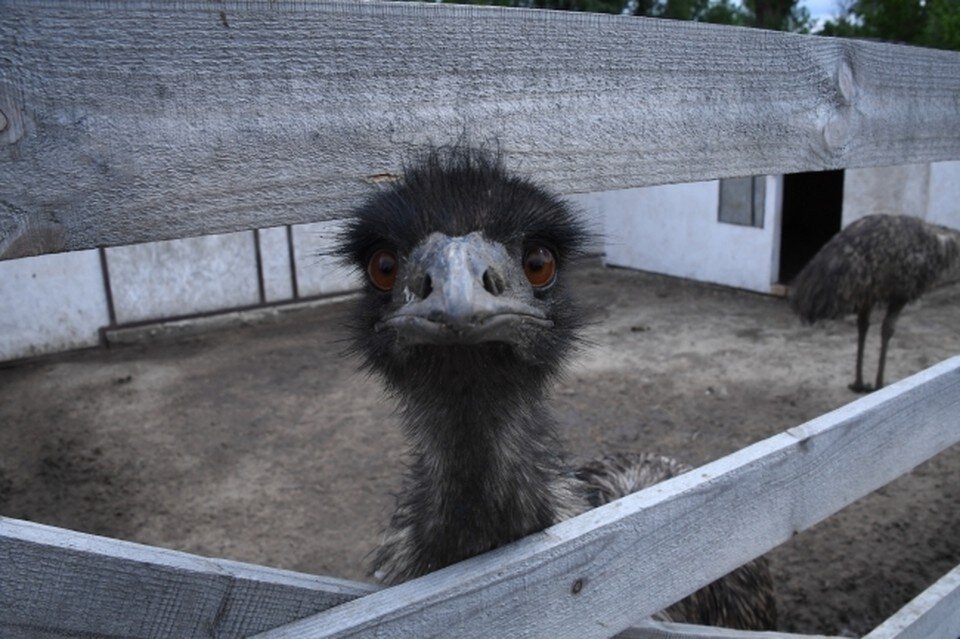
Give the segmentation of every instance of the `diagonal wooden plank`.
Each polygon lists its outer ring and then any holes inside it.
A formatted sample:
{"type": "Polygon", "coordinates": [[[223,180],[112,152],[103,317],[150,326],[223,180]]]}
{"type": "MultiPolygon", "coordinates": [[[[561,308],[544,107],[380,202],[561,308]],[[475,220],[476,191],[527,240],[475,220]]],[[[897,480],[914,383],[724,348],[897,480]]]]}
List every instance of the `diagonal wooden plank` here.
{"type": "Polygon", "coordinates": [[[960,158],[960,53],[703,24],[607,15],[414,3],[253,0],[154,2],[0,0],[0,110],[8,121],[0,136],[0,258],[339,218],[378,182],[400,169],[401,159],[428,143],[449,143],[463,134],[478,144],[498,141],[509,165],[563,194],[722,177],[960,158]]]}
{"type": "MultiPolygon", "coordinates": [[[[243,637],[380,590],[379,586],[287,571],[221,559],[214,559],[81,533],[30,522],[0,517],[0,635],[7,639],[91,636],[140,637],[243,637]]],[[[774,633],[752,633],[648,620],[618,635],[618,639],[797,639],[797,635],[774,633]]]]}
{"type": "Polygon", "coordinates": [[[616,635],[615,639],[841,639],[837,637],[830,637],[819,635],[801,634],[770,631],[748,631],[706,626],[646,620],[636,626],[616,635]]]}
{"type": "Polygon", "coordinates": [[[526,637],[575,638],[608,637],[779,544],[960,440],[960,355],[834,411],[681,476],[574,518],[506,547],[260,635],[261,639],[314,639],[338,637],[526,637]]]}
{"type": "MultiPolygon", "coordinates": [[[[94,637],[243,637],[380,590],[377,585],[316,576],[221,559],[214,559],[91,535],[0,516],[0,635],[6,639],[94,637]]],[[[801,639],[799,635],[779,633],[757,633],[647,620],[619,635],[617,639],[801,639]]],[[[809,635],[802,639],[831,639],[809,635]]]]}
{"type": "Polygon", "coordinates": [[[303,617],[377,590],[376,586],[217,559],[213,559],[65,530],[34,523],[0,517],[0,637],[7,639],[30,639],[41,637],[207,638],[240,638],[303,617]]]}
{"type": "MultiPolygon", "coordinates": [[[[6,639],[94,636],[153,637],[241,637],[297,619],[381,589],[376,585],[309,575],[221,559],[213,559],[81,533],[30,522],[0,517],[0,635],[6,639]]],[[[797,639],[798,635],[743,632],[647,620],[617,636],[621,639],[797,639]]]]}
{"type": "Polygon", "coordinates": [[[862,639],[925,639],[937,637],[948,639],[960,638],[960,565],[958,565],[887,620],[862,639]]]}

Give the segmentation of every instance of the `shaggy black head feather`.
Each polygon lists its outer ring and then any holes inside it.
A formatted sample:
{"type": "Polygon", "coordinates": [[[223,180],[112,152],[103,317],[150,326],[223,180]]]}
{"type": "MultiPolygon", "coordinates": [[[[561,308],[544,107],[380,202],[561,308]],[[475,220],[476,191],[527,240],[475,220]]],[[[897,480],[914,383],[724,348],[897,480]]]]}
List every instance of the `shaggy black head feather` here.
{"type": "Polygon", "coordinates": [[[406,168],[400,180],[390,188],[372,196],[354,212],[354,217],[343,237],[342,252],[362,269],[371,250],[381,243],[389,243],[401,253],[408,253],[430,233],[440,232],[450,236],[460,236],[480,230],[487,238],[517,248],[525,242],[536,239],[546,241],[557,250],[562,261],[580,254],[589,234],[568,203],[527,180],[507,172],[500,158],[487,152],[469,148],[455,147],[432,150],[406,168]]]}

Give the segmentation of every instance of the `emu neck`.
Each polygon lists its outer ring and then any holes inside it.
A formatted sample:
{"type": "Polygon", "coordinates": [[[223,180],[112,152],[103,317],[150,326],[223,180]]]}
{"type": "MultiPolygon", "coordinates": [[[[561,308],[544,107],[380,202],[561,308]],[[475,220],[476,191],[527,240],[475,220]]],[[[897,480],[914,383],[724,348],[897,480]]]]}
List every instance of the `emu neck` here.
{"type": "Polygon", "coordinates": [[[498,383],[497,393],[467,379],[447,378],[440,388],[408,395],[405,410],[405,425],[413,445],[414,461],[409,475],[413,485],[405,501],[416,515],[414,530],[421,563],[426,572],[494,548],[551,525],[556,519],[555,497],[551,492],[560,466],[555,448],[553,428],[538,391],[498,383]]]}

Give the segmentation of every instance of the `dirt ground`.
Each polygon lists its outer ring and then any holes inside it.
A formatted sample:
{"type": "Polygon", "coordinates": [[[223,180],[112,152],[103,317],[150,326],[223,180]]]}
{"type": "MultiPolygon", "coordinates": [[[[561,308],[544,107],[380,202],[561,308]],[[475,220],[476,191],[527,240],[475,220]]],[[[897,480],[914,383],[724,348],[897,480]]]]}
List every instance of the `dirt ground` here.
{"type": "MultiPolygon", "coordinates": [[[[402,471],[403,444],[391,406],[376,381],[355,373],[355,362],[343,356],[343,320],[349,304],[337,303],[273,321],[171,340],[76,353],[0,369],[0,514],[184,551],[354,579],[364,579],[368,556],[389,516],[402,471]]],[[[852,320],[802,327],[781,299],[588,263],[574,274],[581,296],[595,311],[590,341],[554,394],[561,431],[570,452],[584,458],[605,450],[655,450],[699,465],[857,399],[845,386],[852,378],[856,331],[852,320]]],[[[955,447],[771,553],[783,631],[851,635],[868,631],[960,561],[960,448],[955,447]]],[[[900,379],[960,352],[960,285],[933,292],[902,314],[887,364],[889,381],[900,379]]],[[[876,328],[868,342],[868,378],[872,376],[878,350],[876,328]]]]}

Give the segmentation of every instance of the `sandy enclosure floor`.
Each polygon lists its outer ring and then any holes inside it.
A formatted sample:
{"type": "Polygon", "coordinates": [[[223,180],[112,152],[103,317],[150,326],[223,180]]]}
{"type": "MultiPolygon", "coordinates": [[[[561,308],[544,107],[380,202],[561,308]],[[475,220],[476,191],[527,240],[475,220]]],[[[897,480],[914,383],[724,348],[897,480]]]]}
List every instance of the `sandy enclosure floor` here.
{"type": "MultiPolygon", "coordinates": [[[[364,579],[369,554],[390,514],[402,472],[403,444],[391,406],[376,381],[355,373],[355,362],[343,356],[343,321],[350,304],[338,303],[276,321],[180,339],[73,354],[0,369],[0,514],[184,551],[354,579],[364,579]]],[[[699,465],[857,399],[846,387],[852,376],[856,332],[852,319],[803,328],[783,300],[669,278],[587,264],[574,274],[581,298],[595,311],[590,342],[553,394],[561,432],[571,454],[585,458],[607,450],[654,450],[699,465]]],[[[960,449],[955,447],[771,553],[783,631],[858,635],[870,629],[960,561],[960,449]]],[[[960,352],[960,285],[933,292],[902,315],[887,364],[889,381],[900,379],[960,352]]],[[[878,329],[868,342],[868,379],[876,367],[878,329]]]]}

